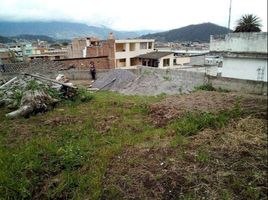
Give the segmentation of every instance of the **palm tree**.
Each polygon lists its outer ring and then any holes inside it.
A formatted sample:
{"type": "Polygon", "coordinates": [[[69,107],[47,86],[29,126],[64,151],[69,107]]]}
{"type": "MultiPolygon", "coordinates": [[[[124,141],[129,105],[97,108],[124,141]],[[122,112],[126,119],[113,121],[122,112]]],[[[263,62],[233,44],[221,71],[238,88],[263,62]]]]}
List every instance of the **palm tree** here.
{"type": "Polygon", "coordinates": [[[261,22],[260,18],[252,14],[244,15],[237,21],[237,26],[235,28],[234,32],[260,32],[261,30],[261,22]]]}

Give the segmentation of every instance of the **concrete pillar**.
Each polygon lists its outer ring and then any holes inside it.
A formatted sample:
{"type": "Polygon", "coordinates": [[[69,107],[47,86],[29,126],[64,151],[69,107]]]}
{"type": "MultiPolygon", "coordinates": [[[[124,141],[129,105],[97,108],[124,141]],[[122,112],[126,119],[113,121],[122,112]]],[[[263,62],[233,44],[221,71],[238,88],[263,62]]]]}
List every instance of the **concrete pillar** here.
{"type": "Polygon", "coordinates": [[[130,50],[130,45],[131,44],[127,43],[125,45],[125,52],[129,52],[130,50]]]}
{"type": "Polygon", "coordinates": [[[130,58],[126,58],[126,67],[129,67],[130,65],[130,58]]]}

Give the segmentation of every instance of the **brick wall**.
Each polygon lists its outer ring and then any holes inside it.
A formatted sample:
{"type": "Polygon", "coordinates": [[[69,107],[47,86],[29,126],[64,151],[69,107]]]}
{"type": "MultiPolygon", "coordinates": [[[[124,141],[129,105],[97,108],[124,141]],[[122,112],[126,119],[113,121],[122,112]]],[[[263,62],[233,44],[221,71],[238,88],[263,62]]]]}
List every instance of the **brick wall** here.
{"type": "Polygon", "coordinates": [[[87,54],[86,56],[90,58],[94,57],[98,57],[107,56],[110,68],[115,68],[115,40],[113,39],[108,39],[107,41],[103,41],[100,46],[93,46],[87,47],[87,54]]]}
{"type": "Polygon", "coordinates": [[[89,70],[90,67],[89,64],[92,60],[95,64],[95,66],[97,70],[107,69],[111,69],[111,65],[110,67],[108,56],[101,56],[97,57],[93,57],[79,58],[65,59],[54,61],[57,62],[64,64],[67,68],[71,69],[72,68],[76,70],[89,70]]]}

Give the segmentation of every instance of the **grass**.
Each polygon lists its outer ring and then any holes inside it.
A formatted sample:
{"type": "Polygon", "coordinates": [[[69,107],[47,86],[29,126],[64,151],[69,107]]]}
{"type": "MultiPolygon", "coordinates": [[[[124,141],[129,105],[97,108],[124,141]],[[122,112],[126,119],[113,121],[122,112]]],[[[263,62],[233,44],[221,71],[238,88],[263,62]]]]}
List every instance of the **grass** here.
{"type": "MultiPolygon", "coordinates": [[[[155,97],[125,96],[110,92],[98,92],[90,95],[83,88],[78,91],[79,100],[65,102],[50,112],[24,119],[24,118],[10,120],[4,117],[7,109],[1,108],[0,119],[0,199],[100,199],[103,192],[103,183],[104,177],[111,164],[111,160],[130,147],[142,145],[146,148],[155,148],[161,146],[161,141],[170,136],[170,133],[175,133],[174,139],[170,146],[174,148],[179,145],[189,143],[188,136],[194,135],[206,128],[216,129],[225,126],[230,120],[240,116],[240,106],[238,100],[236,106],[231,111],[216,114],[210,113],[189,113],[182,118],[173,121],[163,128],[157,128],[150,122],[148,106],[163,99],[166,95],[160,95],[155,97]]],[[[197,152],[197,161],[204,164],[210,162],[211,156],[205,149],[197,152]]],[[[119,187],[110,185],[111,198],[122,198],[119,187]]],[[[252,197],[255,188],[248,187],[245,193],[252,197]]],[[[130,164],[136,165],[144,160],[133,159],[130,164]]],[[[229,193],[224,191],[222,195],[227,198],[229,193]]],[[[256,180],[262,175],[255,173],[256,180]]],[[[191,194],[184,199],[192,199],[191,194]]],[[[126,181],[133,182],[129,176],[126,181]]]]}
{"type": "Polygon", "coordinates": [[[211,83],[206,83],[208,84],[205,84],[195,87],[196,92],[198,90],[211,91],[226,92],[230,92],[230,90],[222,88],[221,87],[217,88],[213,87],[211,83]]]}
{"type": "Polygon", "coordinates": [[[154,127],[145,123],[148,103],[159,101],[162,97],[142,97],[134,96],[127,100],[124,96],[113,93],[105,92],[95,93],[93,101],[87,102],[94,96],[86,94],[82,88],[79,92],[80,97],[85,95],[84,103],[77,103],[67,102],[50,112],[27,119],[23,119],[9,120],[4,117],[4,109],[1,111],[0,118],[1,122],[0,129],[1,136],[0,145],[0,197],[7,199],[20,199],[33,197],[42,198],[44,194],[48,198],[67,198],[84,199],[85,196],[89,196],[93,199],[98,199],[102,189],[101,184],[102,178],[109,163],[110,158],[118,153],[127,145],[132,145],[141,142],[154,133],[154,127]],[[67,116],[74,119],[72,123],[64,121],[67,116]],[[61,120],[60,124],[53,125],[55,118],[61,120]],[[106,123],[102,124],[101,121],[112,116],[106,123]],[[83,123],[79,123],[79,119],[83,119],[83,123]],[[25,127],[25,130],[21,130],[21,126],[25,127]]]}

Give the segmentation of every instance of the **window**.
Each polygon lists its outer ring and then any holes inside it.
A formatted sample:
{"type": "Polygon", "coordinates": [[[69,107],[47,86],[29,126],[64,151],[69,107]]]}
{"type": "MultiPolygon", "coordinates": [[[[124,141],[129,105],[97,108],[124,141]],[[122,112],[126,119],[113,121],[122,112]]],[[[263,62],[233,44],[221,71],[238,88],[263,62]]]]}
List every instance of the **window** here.
{"type": "Polygon", "coordinates": [[[163,59],[163,66],[169,66],[170,64],[170,59],[163,59]]]}
{"type": "Polygon", "coordinates": [[[130,46],[130,51],[135,51],[135,45],[137,44],[133,43],[128,44],[130,45],[129,48],[130,46]]]}
{"type": "Polygon", "coordinates": [[[152,42],[149,42],[148,45],[148,49],[152,49],[152,42]]]}
{"type": "Polygon", "coordinates": [[[126,62],[126,59],[119,59],[119,62],[123,63],[126,62]]]}
{"type": "Polygon", "coordinates": [[[140,49],[147,49],[147,43],[145,42],[141,42],[140,45],[140,49]]]}

